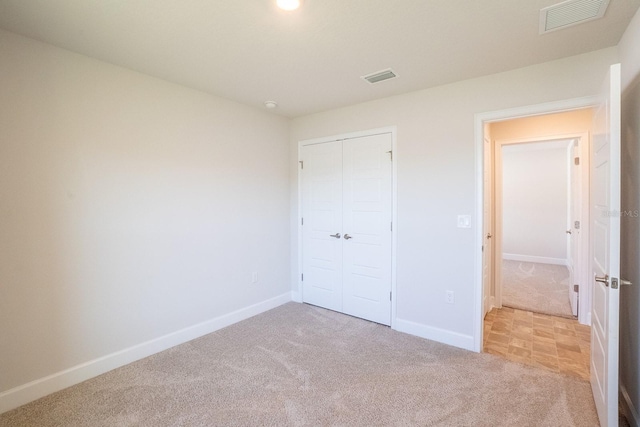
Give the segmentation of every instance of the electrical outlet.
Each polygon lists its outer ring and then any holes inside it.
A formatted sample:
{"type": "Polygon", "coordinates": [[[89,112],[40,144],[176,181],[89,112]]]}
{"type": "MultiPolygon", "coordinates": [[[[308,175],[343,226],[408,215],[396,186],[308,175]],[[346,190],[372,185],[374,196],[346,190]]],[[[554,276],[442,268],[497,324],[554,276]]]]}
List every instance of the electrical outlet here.
{"type": "Polygon", "coordinates": [[[253,272],[251,278],[251,283],[257,283],[258,281],[258,274],[257,272],[253,272]]]}
{"type": "Polygon", "coordinates": [[[445,298],[446,303],[450,304],[454,304],[454,292],[452,291],[446,291],[446,300],[445,298]]]}

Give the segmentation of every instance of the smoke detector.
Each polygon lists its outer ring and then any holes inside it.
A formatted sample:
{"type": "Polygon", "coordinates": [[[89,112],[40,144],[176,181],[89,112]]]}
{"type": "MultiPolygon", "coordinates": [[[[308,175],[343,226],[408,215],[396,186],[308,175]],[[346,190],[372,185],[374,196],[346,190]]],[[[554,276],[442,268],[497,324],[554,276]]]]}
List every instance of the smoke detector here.
{"type": "Polygon", "coordinates": [[[570,0],[544,8],[540,10],[540,18],[539,33],[543,34],[572,26],[601,18],[604,16],[610,0],[570,0]]]}
{"type": "Polygon", "coordinates": [[[379,71],[368,75],[362,76],[363,79],[372,84],[398,77],[390,68],[385,70],[379,71]]]}

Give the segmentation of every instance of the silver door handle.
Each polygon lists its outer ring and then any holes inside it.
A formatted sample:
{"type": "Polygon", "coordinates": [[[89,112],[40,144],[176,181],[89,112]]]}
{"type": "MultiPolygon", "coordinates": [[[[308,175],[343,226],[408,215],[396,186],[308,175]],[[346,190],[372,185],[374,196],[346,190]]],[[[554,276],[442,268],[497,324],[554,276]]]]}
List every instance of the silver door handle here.
{"type": "Polygon", "coordinates": [[[620,279],[620,285],[624,285],[628,286],[632,285],[632,282],[628,280],[622,279],[620,279]]]}
{"type": "Polygon", "coordinates": [[[344,237],[344,239],[348,240],[352,238],[353,237],[347,234],[345,234],[344,237]]]}
{"type": "Polygon", "coordinates": [[[595,281],[598,282],[605,284],[605,286],[609,287],[609,276],[605,274],[605,276],[603,277],[595,276],[595,281]]]}
{"type": "Polygon", "coordinates": [[[337,233],[335,234],[329,236],[332,237],[339,239],[341,236],[341,234],[340,233],[337,233]]]}
{"type": "Polygon", "coordinates": [[[572,231],[571,230],[567,230],[566,233],[567,234],[571,235],[572,233],[572,231]]]}

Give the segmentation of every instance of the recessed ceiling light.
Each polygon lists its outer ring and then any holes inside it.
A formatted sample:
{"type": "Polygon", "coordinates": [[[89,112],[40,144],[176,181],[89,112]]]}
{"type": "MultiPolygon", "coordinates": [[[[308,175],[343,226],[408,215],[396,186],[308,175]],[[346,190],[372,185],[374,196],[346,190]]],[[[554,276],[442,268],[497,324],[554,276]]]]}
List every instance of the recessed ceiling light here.
{"type": "Polygon", "coordinates": [[[278,106],[276,102],[274,101],[266,101],[264,104],[267,109],[274,109],[278,106]]]}
{"type": "Polygon", "coordinates": [[[301,4],[301,0],[277,0],[277,6],[282,9],[288,11],[290,11],[295,10],[299,8],[301,4]]]}

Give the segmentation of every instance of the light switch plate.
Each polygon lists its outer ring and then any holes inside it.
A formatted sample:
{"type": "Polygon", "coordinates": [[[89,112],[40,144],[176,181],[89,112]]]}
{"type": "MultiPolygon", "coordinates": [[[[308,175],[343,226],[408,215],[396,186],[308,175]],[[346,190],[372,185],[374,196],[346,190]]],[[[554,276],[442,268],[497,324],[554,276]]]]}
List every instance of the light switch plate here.
{"type": "Polygon", "coordinates": [[[460,228],[471,228],[471,216],[469,215],[458,215],[457,222],[457,227],[460,228]]]}

